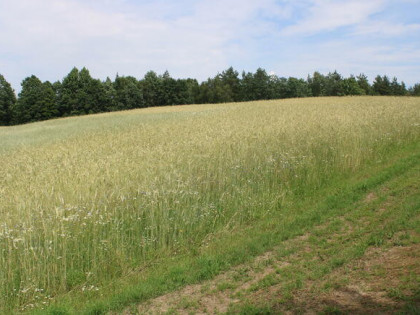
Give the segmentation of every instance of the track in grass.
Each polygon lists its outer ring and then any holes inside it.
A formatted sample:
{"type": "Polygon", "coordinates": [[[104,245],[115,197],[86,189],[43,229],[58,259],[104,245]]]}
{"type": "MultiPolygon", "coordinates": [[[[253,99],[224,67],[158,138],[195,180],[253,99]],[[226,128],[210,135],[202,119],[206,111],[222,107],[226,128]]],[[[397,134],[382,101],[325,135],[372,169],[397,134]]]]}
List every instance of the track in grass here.
{"type": "Polygon", "coordinates": [[[407,173],[396,176],[367,193],[366,197],[344,209],[343,214],[328,219],[322,224],[311,228],[307,233],[284,242],[248,263],[240,265],[219,275],[213,279],[199,284],[189,285],[182,289],[125,309],[124,314],[187,314],[244,313],[279,313],[336,312],[365,314],[378,313],[412,312],[420,310],[420,210],[420,164],[407,173]],[[377,231],[386,231],[381,236],[377,231]],[[361,254],[356,252],[362,248],[361,254]]]}

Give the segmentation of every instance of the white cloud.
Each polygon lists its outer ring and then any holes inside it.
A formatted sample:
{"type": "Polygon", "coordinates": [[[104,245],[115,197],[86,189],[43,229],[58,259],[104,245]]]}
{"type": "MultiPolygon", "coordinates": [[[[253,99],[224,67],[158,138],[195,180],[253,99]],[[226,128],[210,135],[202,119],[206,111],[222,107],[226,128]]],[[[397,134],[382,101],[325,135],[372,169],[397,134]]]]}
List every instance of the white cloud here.
{"type": "Polygon", "coordinates": [[[389,21],[367,21],[367,22],[357,26],[354,30],[353,35],[364,36],[368,35],[385,36],[383,37],[400,36],[409,33],[419,32],[420,28],[420,24],[418,23],[408,24],[388,22],[389,21]]]}
{"type": "Polygon", "coordinates": [[[283,35],[292,35],[301,34],[308,35],[326,31],[331,31],[341,27],[353,25],[360,23],[366,20],[370,15],[383,9],[384,1],[382,0],[371,0],[367,1],[363,0],[337,1],[329,0],[313,0],[308,12],[304,18],[296,23],[283,29],[283,35]]]}

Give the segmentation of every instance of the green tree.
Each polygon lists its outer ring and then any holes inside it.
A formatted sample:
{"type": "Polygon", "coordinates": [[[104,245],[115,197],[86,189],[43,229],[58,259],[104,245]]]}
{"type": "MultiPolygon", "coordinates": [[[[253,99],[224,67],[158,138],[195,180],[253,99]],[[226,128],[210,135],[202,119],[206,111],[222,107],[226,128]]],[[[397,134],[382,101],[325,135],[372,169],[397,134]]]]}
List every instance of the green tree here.
{"type": "Polygon", "coordinates": [[[311,90],[313,96],[317,97],[319,96],[323,96],[327,95],[326,88],[326,77],[318,72],[314,72],[313,76],[312,77],[308,77],[307,81],[311,90]]]}
{"type": "Polygon", "coordinates": [[[144,78],[141,82],[141,83],[145,105],[147,107],[155,106],[159,106],[161,101],[162,87],[162,82],[154,71],[150,71],[145,74],[144,78]]]}
{"type": "Polygon", "coordinates": [[[78,87],[74,94],[77,101],[75,105],[72,109],[71,113],[76,115],[96,113],[105,111],[106,103],[106,99],[104,87],[100,80],[92,78],[88,69],[84,67],[80,71],[78,75],[78,87]]]}
{"type": "Polygon", "coordinates": [[[273,92],[272,86],[271,79],[264,69],[258,68],[254,74],[249,72],[248,73],[242,72],[241,89],[241,99],[244,101],[260,100],[267,99],[272,99],[274,91],[273,92]]]}
{"type": "Polygon", "coordinates": [[[401,96],[405,95],[407,94],[407,90],[404,82],[399,83],[397,78],[395,77],[394,77],[390,85],[391,93],[392,95],[401,96]]]}
{"type": "Polygon", "coordinates": [[[158,100],[159,105],[175,105],[180,104],[180,100],[179,97],[180,92],[179,90],[180,86],[176,80],[171,77],[168,71],[165,71],[161,78],[160,77],[161,83],[161,89],[162,91],[160,95],[159,102],[158,100]]]}
{"type": "Polygon", "coordinates": [[[371,95],[372,93],[372,88],[370,84],[369,83],[368,78],[366,75],[362,73],[363,74],[359,74],[356,78],[357,83],[362,90],[363,90],[365,95],[371,95]]]}
{"type": "Polygon", "coordinates": [[[178,84],[178,88],[180,95],[180,100],[181,104],[194,104],[199,102],[199,96],[200,90],[199,85],[197,80],[195,79],[187,78],[189,79],[179,79],[177,80],[178,84]]]}
{"type": "Polygon", "coordinates": [[[52,84],[54,91],[56,100],[57,108],[58,110],[58,102],[59,94],[61,90],[61,86],[62,86],[60,81],[57,81],[52,84]]]}
{"type": "Polygon", "coordinates": [[[81,115],[91,113],[93,113],[96,104],[92,103],[94,96],[94,91],[91,91],[93,86],[92,82],[93,80],[88,70],[84,66],[80,71],[78,75],[78,87],[74,95],[77,101],[72,109],[71,115],[81,115]]]}
{"type": "Polygon", "coordinates": [[[122,110],[138,108],[145,107],[142,90],[140,85],[136,78],[131,76],[123,77],[117,76],[114,82],[115,96],[115,105],[117,110],[122,110]]]}
{"type": "Polygon", "coordinates": [[[42,83],[36,76],[33,75],[22,81],[22,88],[13,113],[13,119],[15,123],[23,123],[49,119],[55,117],[57,117],[58,113],[53,85],[49,82],[42,83]]]}
{"type": "Polygon", "coordinates": [[[385,75],[382,77],[379,75],[375,77],[372,88],[375,94],[380,95],[392,95],[391,84],[391,83],[388,77],[385,75]]]}
{"type": "Polygon", "coordinates": [[[101,112],[107,110],[107,100],[104,87],[100,80],[94,79],[92,78],[88,69],[84,67],[79,71],[75,66],[63,80],[57,94],[57,101],[59,110],[61,116],[76,115],[80,115],[101,112]]]}
{"type": "Polygon", "coordinates": [[[328,73],[328,74],[325,78],[325,95],[328,96],[340,96],[344,95],[343,91],[342,80],[342,76],[336,71],[328,73]]]}
{"type": "Polygon", "coordinates": [[[420,96],[420,83],[418,83],[414,85],[410,90],[410,94],[413,96],[420,96]]]}
{"type": "Polygon", "coordinates": [[[227,91],[226,92],[225,99],[226,102],[236,102],[241,100],[240,92],[241,88],[240,84],[239,73],[231,67],[226,70],[222,72],[220,76],[221,82],[224,86],[223,90],[227,91]]]}
{"type": "Polygon", "coordinates": [[[8,125],[11,123],[12,113],[13,108],[16,102],[16,97],[14,92],[10,84],[5,80],[4,76],[0,74],[0,125],[8,125]]]}
{"type": "Polygon", "coordinates": [[[287,81],[287,90],[286,97],[289,98],[302,97],[306,97],[311,95],[311,90],[308,84],[305,80],[292,77],[289,77],[287,81]]]}
{"type": "Polygon", "coordinates": [[[342,80],[342,86],[344,95],[363,95],[365,94],[365,90],[360,87],[356,79],[352,74],[349,78],[346,78],[342,80]]]}
{"type": "Polygon", "coordinates": [[[67,76],[63,79],[57,96],[58,100],[58,108],[61,116],[67,116],[71,114],[76,114],[76,110],[78,109],[78,104],[77,93],[80,88],[79,77],[79,71],[75,66],[67,76]]]}
{"type": "Polygon", "coordinates": [[[209,78],[207,81],[202,83],[200,87],[200,99],[202,103],[217,103],[228,102],[232,101],[232,95],[229,85],[223,84],[220,73],[213,78],[209,78]]]}
{"type": "Polygon", "coordinates": [[[103,87],[104,95],[105,99],[103,109],[104,107],[104,111],[113,111],[117,110],[116,99],[116,91],[114,85],[112,81],[108,76],[105,81],[102,83],[103,87]]]}
{"type": "Polygon", "coordinates": [[[55,86],[48,81],[47,81],[43,83],[42,89],[41,106],[40,104],[41,112],[41,120],[51,119],[54,118],[58,117],[59,113],[56,100],[56,93],[54,87],[55,86]]]}
{"type": "Polygon", "coordinates": [[[243,101],[248,101],[255,100],[255,97],[253,83],[253,75],[251,72],[247,72],[247,74],[244,70],[242,73],[241,83],[241,87],[240,98],[243,101]]]}
{"type": "Polygon", "coordinates": [[[88,92],[87,102],[85,105],[85,111],[88,113],[96,113],[103,112],[108,110],[108,101],[105,89],[105,87],[102,82],[98,79],[91,79],[88,86],[86,88],[87,94],[88,92]]]}
{"type": "Polygon", "coordinates": [[[66,77],[64,77],[62,81],[57,94],[57,98],[58,108],[61,116],[68,116],[78,106],[77,103],[76,94],[79,88],[79,71],[75,66],[69,73],[66,77]]]}
{"type": "Polygon", "coordinates": [[[288,83],[288,79],[287,79],[283,77],[279,78],[278,76],[272,76],[270,80],[272,95],[274,99],[280,99],[289,97],[288,83]]]}
{"type": "Polygon", "coordinates": [[[270,77],[264,69],[260,68],[258,68],[255,73],[253,77],[254,88],[255,96],[257,100],[270,99],[272,99],[272,96],[270,92],[270,77]]]}

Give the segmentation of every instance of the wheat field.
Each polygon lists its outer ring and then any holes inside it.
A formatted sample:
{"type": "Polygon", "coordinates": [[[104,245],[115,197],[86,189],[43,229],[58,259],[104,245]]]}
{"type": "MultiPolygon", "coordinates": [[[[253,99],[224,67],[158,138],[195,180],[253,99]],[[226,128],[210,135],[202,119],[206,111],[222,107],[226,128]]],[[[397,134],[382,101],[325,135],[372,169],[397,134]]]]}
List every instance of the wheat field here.
{"type": "Polygon", "coordinates": [[[99,291],[107,281],[122,277],[157,257],[167,257],[205,246],[209,236],[220,231],[245,225],[262,218],[287,213],[287,203],[296,198],[303,198],[370,163],[381,163],[389,152],[420,140],[420,98],[396,97],[345,97],[341,98],[311,98],[210,105],[196,105],[153,108],[54,120],[13,127],[0,127],[0,313],[16,310],[24,311],[34,306],[46,305],[56,296],[71,291],[99,291]]]}

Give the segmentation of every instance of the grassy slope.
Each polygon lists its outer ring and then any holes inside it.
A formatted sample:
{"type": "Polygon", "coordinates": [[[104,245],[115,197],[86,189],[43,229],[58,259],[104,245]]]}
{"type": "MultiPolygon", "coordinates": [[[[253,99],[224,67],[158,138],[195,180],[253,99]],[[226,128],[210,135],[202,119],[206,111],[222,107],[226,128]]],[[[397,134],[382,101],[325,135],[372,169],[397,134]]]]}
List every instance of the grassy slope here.
{"type": "Polygon", "coordinates": [[[359,199],[342,207],[340,214],[329,218],[322,225],[312,228],[304,239],[293,244],[292,255],[287,251],[285,246],[278,247],[275,252],[277,258],[267,264],[272,266],[274,270],[242,293],[238,292],[241,302],[231,307],[230,313],[258,313],[262,311],[275,314],[290,310],[296,313],[311,311],[331,313],[391,313],[400,312],[417,314],[420,310],[420,159],[413,154],[414,159],[400,160],[381,174],[389,174],[373,185],[366,186],[365,194],[359,199]],[[280,263],[289,262],[285,268],[276,268],[280,263]],[[397,172],[388,173],[393,167],[397,172]],[[404,168],[400,166],[408,162],[404,168]]]}
{"type": "Polygon", "coordinates": [[[334,217],[365,195],[367,191],[411,168],[418,163],[419,99],[397,98],[330,98],[222,105],[177,107],[101,115],[33,124],[26,126],[0,129],[0,138],[4,144],[1,153],[5,166],[2,170],[2,227],[0,245],[7,254],[1,258],[3,282],[7,284],[1,292],[4,309],[27,309],[38,300],[38,308],[54,295],[58,304],[49,308],[77,313],[83,310],[91,314],[123,307],[183,286],[211,278],[234,265],[246,262],[283,241],[309,231],[314,226],[334,217]]]}
{"type": "MultiPolygon", "coordinates": [[[[376,171],[376,180],[365,187],[366,191],[360,195],[354,190],[358,185],[344,193],[338,193],[335,198],[344,202],[329,217],[325,216],[320,223],[308,227],[304,234],[280,242],[272,249],[249,262],[237,266],[211,280],[198,284],[192,285],[155,299],[130,307],[131,314],[157,313],[217,313],[274,314],[289,311],[296,313],[314,312],[347,313],[384,313],[401,311],[415,313],[420,310],[420,178],[420,166],[418,162],[401,167],[410,160],[406,159],[397,162],[386,170],[376,171]],[[353,202],[345,202],[352,195],[353,202]]],[[[325,199],[309,206],[325,209],[325,199]]]]}

